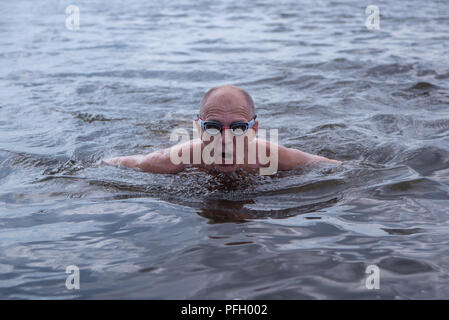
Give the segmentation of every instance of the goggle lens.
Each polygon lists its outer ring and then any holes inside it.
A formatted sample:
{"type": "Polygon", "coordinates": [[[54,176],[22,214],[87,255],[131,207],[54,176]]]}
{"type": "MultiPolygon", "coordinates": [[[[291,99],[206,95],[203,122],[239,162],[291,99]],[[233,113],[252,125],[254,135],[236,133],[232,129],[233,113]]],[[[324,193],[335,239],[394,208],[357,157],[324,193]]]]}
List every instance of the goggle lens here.
{"type": "Polygon", "coordinates": [[[216,135],[220,133],[221,131],[221,126],[217,125],[219,124],[209,123],[205,123],[204,128],[207,133],[211,135],[216,135]]]}
{"type": "MultiPolygon", "coordinates": [[[[204,121],[200,119],[198,119],[204,131],[211,135],[217,135],[221,133],[223,128],[221,124],[219,122],[209,121],[204,121]]],[[[247,123],[245,122],[234,123],[230,125],[231,134],[239,136],[245,134],[249,128],[253,125],[256,118],[256,116],[254,116],[253,120],[247,123]]]]}
{"type": "Polygon", "coordinates": [[[248,129],[248,125],[244,123],[239,124],[231,125],[231,133],[235,135],[241,135],[245,134],[245,133],[248,129]]]}

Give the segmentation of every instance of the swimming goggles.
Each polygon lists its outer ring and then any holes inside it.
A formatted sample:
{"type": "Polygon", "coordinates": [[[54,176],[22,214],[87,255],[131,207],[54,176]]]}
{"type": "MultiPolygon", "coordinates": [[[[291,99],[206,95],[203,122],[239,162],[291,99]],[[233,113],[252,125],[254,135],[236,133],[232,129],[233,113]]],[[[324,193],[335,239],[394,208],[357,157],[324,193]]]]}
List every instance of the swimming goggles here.
{"type": "Polygon", "coordinates": [[[257,114],[251,121],[247,122],[237,122],[233,123],[229,126],[222,126],[221,122],[211,121],[204,121],[200,119],[198,114],[198,121],[204,131],[211,135],[217,135],[221,133],[223,129],[229,129],[233,135],[239,136],[245,134],[249,128],[250,128],[254,125],[257,114]]]}

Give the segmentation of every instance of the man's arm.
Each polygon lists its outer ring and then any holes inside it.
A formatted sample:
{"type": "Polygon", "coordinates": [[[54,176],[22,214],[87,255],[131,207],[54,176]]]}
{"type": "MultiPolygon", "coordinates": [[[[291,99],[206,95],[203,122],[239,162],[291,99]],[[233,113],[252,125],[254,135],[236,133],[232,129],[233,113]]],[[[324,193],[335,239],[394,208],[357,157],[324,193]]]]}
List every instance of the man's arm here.
{"type": "Polygon", "coordinates": [[[329,159],[325,157],[320,156],[307,153],[296,149],[283,147],[284,146],[278,146],[279,170],[289,170],[293,169],[297,167],[302,167],[316,163],[320,163],[341,164],[341,161],[329,159]]]}
{"type": "Polygon", "coordinates": [[[137,155],[118,157],[108,159],[104,161],[107,164],[122,166],[129,168],[141,170],[145,172],[158,173],[176,173],[182,171],[184,168],[184,164],[174,165],[170,159],[170,152],[171,148],[162,150],[153,152],[147,155],[137,155]]]}
{"type": "Polygon", "coordinates": [[[336,164],[341,164],[341,161],[329,159],[325,157],[320,156],[307,153],[293,148],[289,148],[279,145],[276,143],[262,139],[252,140],[257,143],[257,166],[267,168],[274,172],[279,171],[291,170],[297,168],[303,167],[315,164],[321,164],[325,163],[336,164]]]}

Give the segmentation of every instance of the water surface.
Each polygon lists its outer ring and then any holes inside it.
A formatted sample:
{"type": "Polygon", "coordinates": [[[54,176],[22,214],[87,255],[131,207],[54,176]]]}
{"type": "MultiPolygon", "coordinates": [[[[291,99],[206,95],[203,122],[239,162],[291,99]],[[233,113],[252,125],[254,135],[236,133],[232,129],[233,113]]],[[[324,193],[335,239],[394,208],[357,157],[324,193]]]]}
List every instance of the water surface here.
{"type": "Polygon", "coordinates": [[[65,28],[65,9],[70,1],[16,1],[1,4],[0,35],[0,298],[20,298],[281,299],[320,298],[367,299],[447,298],[449,293],[449,195],[449,45],[449,4],[445,1],[377,1],[381,14],[381,30],[367,30],[365,24],[366,1],[200,1],[77,1],[81,15],[80,31],[65,28]],[[169,135],[174,128],[190,128],[201,98],[210,87],[231,82],[248,90],[255,100],[261,128],[278,128],[281,144],[344,161],[343,165],[281,172],[274,177],[212,175],[190,169],[178,175],[159,175],[96,165],[97,161],[106,157],[145,153],[170,146],[169,135]],[[65,267],[76,264],[81,270],[81,290],[67,291],[65,267]],[[374,264],[381,268],[380,290],[366,290],[366,266],[374,264]]]}

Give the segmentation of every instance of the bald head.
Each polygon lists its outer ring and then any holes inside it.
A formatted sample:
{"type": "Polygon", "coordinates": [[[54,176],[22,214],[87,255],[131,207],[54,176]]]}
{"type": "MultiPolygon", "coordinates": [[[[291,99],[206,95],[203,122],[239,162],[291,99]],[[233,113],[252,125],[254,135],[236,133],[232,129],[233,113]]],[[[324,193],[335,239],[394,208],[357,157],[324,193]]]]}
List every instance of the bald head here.
{"type": "Polygon", "coordinates": [[[206,92],[200,103],[200,117],[204,118],[205,116],[211,108],[217,109],[218,108],[224,111],[228,110],[231,112],[237,107],[245,109],[246,113],[250,118],[254,118],[255,114],[255,108],[253,100],[249,94],[244,90],[235,86],[229,85],[224,85],[222,86],[215,87],[206,92]]]}

